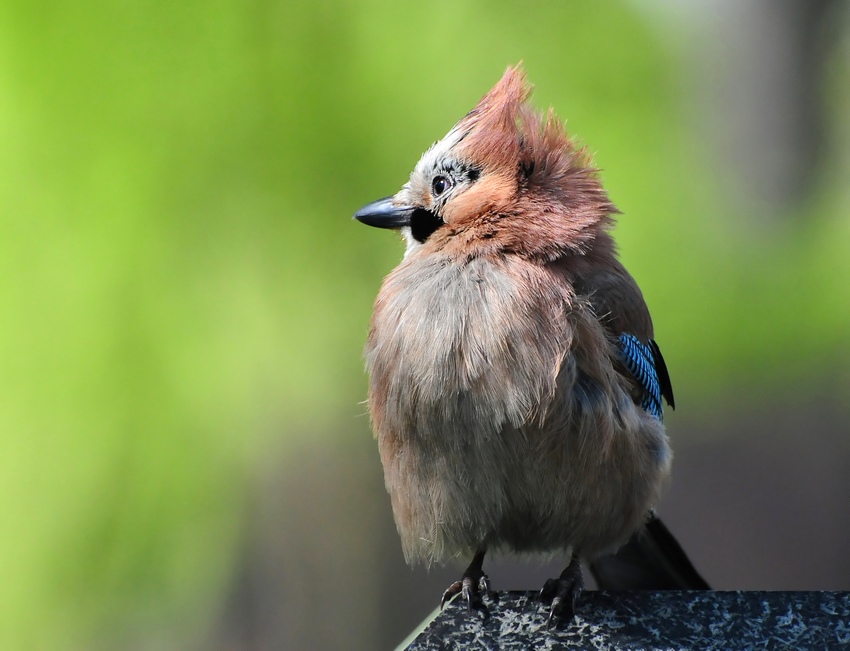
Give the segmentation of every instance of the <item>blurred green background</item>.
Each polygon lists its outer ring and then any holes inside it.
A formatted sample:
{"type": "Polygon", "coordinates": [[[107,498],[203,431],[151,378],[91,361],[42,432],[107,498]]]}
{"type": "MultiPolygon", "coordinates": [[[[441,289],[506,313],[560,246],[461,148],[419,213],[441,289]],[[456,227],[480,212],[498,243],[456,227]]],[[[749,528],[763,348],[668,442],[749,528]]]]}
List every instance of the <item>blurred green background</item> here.
{"type": "MultiPolygon", "coordinates": [[[[395,237],[351,222],[361,204],[397,191],[424,148],[440,137],[497,81],[507,65],[523,60],[540,109],[552,105],[596,155],[607,189],[623,213],[616,233],[624,261],[645,291],[681,406],[668,420],[678,458],[669,505],[670,518],[710,581],[723,588],[850,588],[846,516],[850,485],[847,399],[850,394],[850,22],[844,2],[751,3],[743,20],[727,2],[589,2],[288,2],[220,0],[134,3],[6,0],[0,7],[0,639],[2,649],[164,649],[389,648],[426,616],[457,569],[408,571],[403,565],[363,401],[367,387],[360,357],[374,294],[403,251],[395,237]],[[798,545],[823,562],[813,570],[798,545]]],[[[513,584],[511,569],[493,577],[496,588],[535,587],[513,584]]]]}

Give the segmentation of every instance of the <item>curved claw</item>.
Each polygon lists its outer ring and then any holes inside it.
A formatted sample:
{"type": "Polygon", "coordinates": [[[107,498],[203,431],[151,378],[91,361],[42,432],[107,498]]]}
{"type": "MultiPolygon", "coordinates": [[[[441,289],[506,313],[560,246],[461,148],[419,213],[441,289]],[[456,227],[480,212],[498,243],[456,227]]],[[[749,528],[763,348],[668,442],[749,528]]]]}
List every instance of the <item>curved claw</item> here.
{"type": "Polygon", "coordinates": [[[449,586],[444,592],[441,599],[440,606],[441,611],[449,601],[455,596],[462,591],[463,585],[461,581],[456,581],[449,586]]]}
{"type": "Polygon", "coordinates": [[[558,582],[557,579],[548,579],[538,594],[538,601],[545,602],[551,599],[555,596],[558,582]]]}
{"type": "Polygon", "coordinates": [[[472,562],[463,575],[460,581],[456,581],[445,590],[441,600],[440,607],[441,611],[449,601],[460,593],[467,605],[467,610],[471,613],[476,611],[481,613],[485,622],[489,617],[489,611],[482,601],[482,596],[491,597],[489,579],[482,569],[484,551],[478,551],[472,562]]]}
{"type": "Polygon", "coordinates": [[[555,597],[552,602],[552,603],[547,620],[547,630],[551,630],[555,621],[556,613],[559,618],[562,609],[561,606],[561,600],[559,597],[555,597]]]}
{"type": "Polygon", "coordinates": [[[574,617],[577,601],[584,587],[583,577],[580,562],[577,557],[573,557],[569,565],[562,573],[558,579],[549,579],[539,593],[539,600],[544,602],[551,599],[550,611],[547,620],[547,629],[550,629],[560,621],[569,621],[574,617]]]}
{"type": "Polygon", "coordinates": [[[492,597],[491,593],[489,577],[486,574],[482,574],[479,579],[478,584],[478,590],[485,596],[492,597]]]}
{"type": "Polygon", "coordinates": [[[443,594],[440,605],[441,611],[451,599],[460,594],[466,605],[469,613],[479,612],[485,622],[489,617],[489,610],[483,602],[482,596],[490,597],[489,584],[489,580],[484,574],[476,582],[475,577],[469,576],[464,576],[461,581],[454,582],[443,594]]]}
{"type": "Polygon", "coordinates": [[[477,605],[481,600],[480,596],[477,594],[477,590],[474,586],[471,578],[465,577],[463,581],[462,596],[466,602],[468,612],[472,613],[475,605],[477,605]]]}

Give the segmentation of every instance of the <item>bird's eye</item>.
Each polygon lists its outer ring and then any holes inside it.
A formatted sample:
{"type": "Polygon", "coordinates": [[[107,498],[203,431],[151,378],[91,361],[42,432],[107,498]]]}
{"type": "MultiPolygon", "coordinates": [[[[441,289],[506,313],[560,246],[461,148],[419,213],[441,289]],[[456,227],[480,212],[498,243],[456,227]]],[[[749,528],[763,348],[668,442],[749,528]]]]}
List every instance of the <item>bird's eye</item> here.
{"type": "Polygon", "coordinates": [[[439,175],[434,177],[432,181],[432,194],[436,197],[441,195],[446,192],[450,188],[452,184],[449,178],[439,175]]]}

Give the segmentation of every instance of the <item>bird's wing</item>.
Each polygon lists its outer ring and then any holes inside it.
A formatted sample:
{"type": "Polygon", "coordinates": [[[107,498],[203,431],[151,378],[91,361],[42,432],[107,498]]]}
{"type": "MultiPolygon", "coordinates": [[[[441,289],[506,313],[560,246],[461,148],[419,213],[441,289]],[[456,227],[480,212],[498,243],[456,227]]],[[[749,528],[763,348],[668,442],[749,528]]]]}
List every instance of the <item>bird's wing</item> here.
{"type": "Polygon", "coordinates": [[[649,340],[646,344],[641,342],[639,338],[631,334],[625,333],[618,336],[618,345],[621,362],[642,388],[641,406],[648,412],[660,420],[663,416],[662,407],[662,396],[672,408],[675,408],[672,387],[667,369],[659,348],[654,340],[649,340]]]}

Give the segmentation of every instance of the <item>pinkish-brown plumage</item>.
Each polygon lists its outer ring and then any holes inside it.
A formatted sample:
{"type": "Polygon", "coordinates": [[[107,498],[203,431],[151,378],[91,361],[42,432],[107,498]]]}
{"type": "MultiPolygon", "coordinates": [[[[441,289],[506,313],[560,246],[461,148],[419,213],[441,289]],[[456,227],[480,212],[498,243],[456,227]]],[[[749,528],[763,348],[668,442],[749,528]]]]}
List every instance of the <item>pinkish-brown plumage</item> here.
{"type": "Polygon", "coordinates": [[[356,216],[377,226],[389,214],[409,242],[404,261],[387,276],[376,301],[365,357],[370,376],[369,407],[406,559],[428,563],[493,550],[513,552],[561,552],[588,560],[621,545],[640,525],[657,498],[671,460],[663,423],[640,406],[642,386],[623,366],[616,339],[625,332],[646,345],[653,336],[650,316],[636,283],[617,260],[610,229],[615,212],[585,149],[577,148],[554,113],[538,114],[527,103],[531,90],[519,68],[509,68],[499,83],[439,142],[423,155],[405,186],[392,199],[370,205],[356,216]]]}

